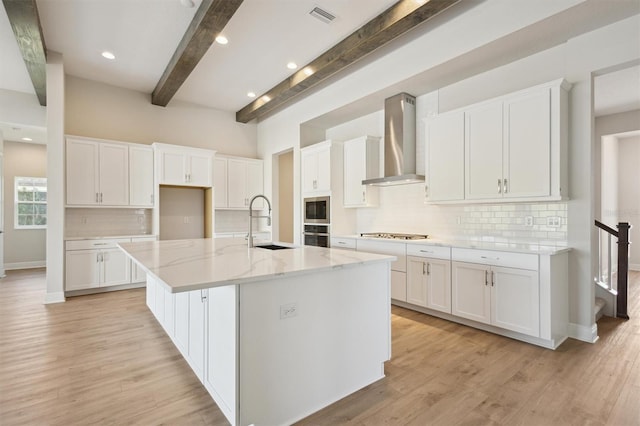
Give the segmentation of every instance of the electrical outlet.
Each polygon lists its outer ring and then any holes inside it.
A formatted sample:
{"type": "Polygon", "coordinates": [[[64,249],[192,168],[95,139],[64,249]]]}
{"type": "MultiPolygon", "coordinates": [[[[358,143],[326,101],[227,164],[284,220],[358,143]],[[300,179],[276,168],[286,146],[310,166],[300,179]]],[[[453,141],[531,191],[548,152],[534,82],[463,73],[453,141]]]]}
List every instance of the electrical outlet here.
{"type": "Polygon", "coordinates": [[[525,225],[525,226],[529,227],[533,227],[534,223],[534,219],[533,216],[526,216],[524,221],[525,225]]]}
{"type": "Polygon", "coordinates": [[[557,216],[550,216],[552,217],[547,217],[547,226],[557,228],[561,226],[561,218],[557,216]]]}
{"type": "Polygon", "coordinates": [[[290,304],[281,305],[280,308],[280,319],[284,319],[293,317],[297,316],[297,303],[288,303],[290,304]]]}
{"type": "Polygon", "coordinates": [[[189,218],[188,216],[184,216],[183,221],[184,224],[188,224],[189,222],[189,218]]]}
{"type": "Polygon", "coordinates": [[[461,216],[456,216],[456,224],[459,225],[462,223],[462,219],[461,216]]]}

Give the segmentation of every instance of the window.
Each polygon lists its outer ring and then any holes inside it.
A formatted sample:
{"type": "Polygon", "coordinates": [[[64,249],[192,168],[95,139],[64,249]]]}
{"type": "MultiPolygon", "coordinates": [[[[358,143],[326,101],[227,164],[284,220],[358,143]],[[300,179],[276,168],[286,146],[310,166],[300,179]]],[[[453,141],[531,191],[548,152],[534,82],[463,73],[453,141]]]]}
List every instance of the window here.
{"type": "Polygon", "coordinates": [[[33,229],[46,228],[47,218],[46,220],[47,204],[47,178],[21,177],[15,177],[15,215],[14,219],[15,229],[33,229]]]}

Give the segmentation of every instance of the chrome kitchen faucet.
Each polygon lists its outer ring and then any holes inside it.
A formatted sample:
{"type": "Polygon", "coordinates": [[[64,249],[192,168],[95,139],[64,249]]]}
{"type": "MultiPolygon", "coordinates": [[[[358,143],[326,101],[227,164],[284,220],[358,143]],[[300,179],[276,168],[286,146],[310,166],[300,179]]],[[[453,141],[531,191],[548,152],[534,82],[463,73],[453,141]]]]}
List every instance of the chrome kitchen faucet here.
{"type": "Polygon", "coordinates": [[[271,205],[269,199],[265,196],[261,194],[254,196],[251,200],[249,204],[249,215],[250,217],[249,222],[248,245],[249,248],[254,247],[253,241],[252,228],[252,224],[253,218],[267,218],[267,225],[270,226],[271,224],[271,205]],[[252,207],[253,203],[257,198],[262,198],[266,201],[268,205],[269,213],[267,216],[259,215],[254,216],[252,207]]]}

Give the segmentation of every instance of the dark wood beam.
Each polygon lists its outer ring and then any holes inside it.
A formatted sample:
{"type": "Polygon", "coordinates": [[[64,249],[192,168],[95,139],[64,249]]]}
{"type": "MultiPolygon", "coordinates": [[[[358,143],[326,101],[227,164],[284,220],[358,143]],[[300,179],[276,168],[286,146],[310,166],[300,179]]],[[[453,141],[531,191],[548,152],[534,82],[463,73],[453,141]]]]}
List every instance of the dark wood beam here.
{"type": "Polygon", "coordinates": [[[236,113],[236,121],[246,123],[253,119],[264,115],[286,103],[291,99],[352,64],[383,45],[443,11],[461,0],[431,0],[421,5],[417,0],[400,0],[395,4],[306,65],[236,113]]]}
{"type": "Polygon", "coordinates": [[[152,105],[166,106],[205,54],[244,0],[203,0],[194,17],[159,81],[152,94],[152,105]]]}
{"type": "Polygon", "coordinates": [[[26,66],[37,96],[41,105],[46,106],[46,49],[44,37],[39,18],[37,6],[35,0],[2,0],[19,48],[26,66]]]}

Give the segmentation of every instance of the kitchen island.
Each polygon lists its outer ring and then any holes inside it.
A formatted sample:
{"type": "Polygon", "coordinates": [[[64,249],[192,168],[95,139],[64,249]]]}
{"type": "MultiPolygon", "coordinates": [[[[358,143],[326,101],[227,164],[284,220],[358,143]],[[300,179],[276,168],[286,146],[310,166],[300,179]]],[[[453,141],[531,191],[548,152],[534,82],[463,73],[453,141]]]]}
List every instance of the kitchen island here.
{"type": "Polygon", "coordinates": [[[248,248],[245,240],[232,238],[145,242],[119,244],[126,254],[147,273],[147,304],[232,425],[279,425],[290,424],[384,377],[384,364],[391,356],[390,315],[390,263],[395,257],[307,246],[276,250],[248,248]]]}

